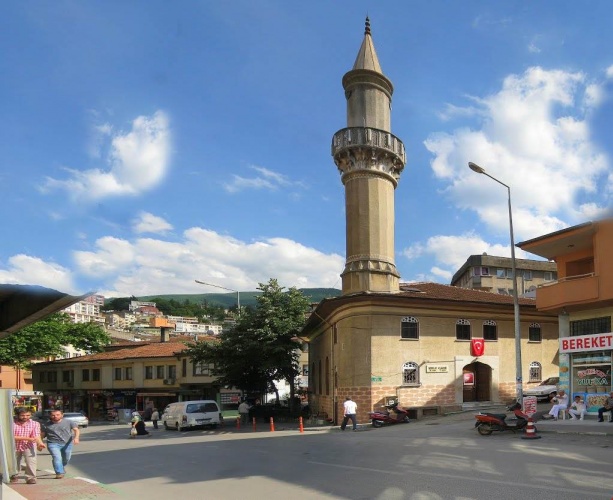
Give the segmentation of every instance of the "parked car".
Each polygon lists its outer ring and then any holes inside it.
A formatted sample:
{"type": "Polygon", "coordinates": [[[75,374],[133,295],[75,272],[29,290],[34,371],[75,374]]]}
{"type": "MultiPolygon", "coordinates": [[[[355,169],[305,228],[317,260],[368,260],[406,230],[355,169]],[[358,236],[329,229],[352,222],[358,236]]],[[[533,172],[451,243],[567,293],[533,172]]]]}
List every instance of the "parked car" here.
{"type": "Polygon", "coordinates": [[[80,412],[68,412],[64,414],[63,418],[70,421],[73,421],[78,424],[79,427],[87,428],[89,423],[88,419],[85,415],[80,412]]]}
{"type": "Polygon", "coordinates": [[[538,401],[547,401],[551,399],[556,393],[558,391],[559,377],[550,377],[537,386],[535,387],[529,388],[523,391],[523,396],[535,396],[538,401]]]}
{"type": "Polygon", "coordinates": [[[166,407],[162,415],[161,419],[166,430],[175,429],[180,431],[188,428],[199,427],[216,427],[221,424],[222,420],[221,410],[215,400],[197,400],[172,403],[166,407]]]}

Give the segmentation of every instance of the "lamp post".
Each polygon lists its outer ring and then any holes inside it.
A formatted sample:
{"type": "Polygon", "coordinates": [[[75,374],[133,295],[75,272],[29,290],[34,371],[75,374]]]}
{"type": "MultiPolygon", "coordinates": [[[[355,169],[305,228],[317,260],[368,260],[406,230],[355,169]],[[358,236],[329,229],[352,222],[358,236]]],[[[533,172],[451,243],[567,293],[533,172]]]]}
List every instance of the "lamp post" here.
{"type": "Polygon", "coordinates": [[[520,319],[519,302],[517,280],[515,250],[512,215],[511,200],[511,192],[510,187],[491,175],[489,175],[482,167],[470,161],[468,165],[470,169],[477,173],[485,175],[506,188],[508,193],[508,202],[509,222],[510,234],[511,256],[513,283],[514,322],[515,342],[516,366],[516,391],[517,401],[522,405],[523,398],[521,350],[521,340],[520,319]]]}
{"type": "Polygon", "coordinates": [[[234,292],[237,294],[237,309],[238,315],[240,318],[240,292],[237,290],[227,288],[219,285],[207,283],[199,280],[195,280],[196,283],[200,284],[214,287],[234,292]]]}

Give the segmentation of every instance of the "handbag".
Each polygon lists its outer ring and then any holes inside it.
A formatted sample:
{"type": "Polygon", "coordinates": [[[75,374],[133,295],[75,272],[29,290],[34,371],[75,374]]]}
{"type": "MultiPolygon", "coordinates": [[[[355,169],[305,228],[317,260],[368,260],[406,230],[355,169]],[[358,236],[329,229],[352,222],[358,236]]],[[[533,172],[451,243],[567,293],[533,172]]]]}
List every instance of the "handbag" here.
{"type": "Polygon", "coordinates": [[[137,435],[137,431],[135,427],[133,426],[130,431],[130,436],[133,437],[137,435]]]}

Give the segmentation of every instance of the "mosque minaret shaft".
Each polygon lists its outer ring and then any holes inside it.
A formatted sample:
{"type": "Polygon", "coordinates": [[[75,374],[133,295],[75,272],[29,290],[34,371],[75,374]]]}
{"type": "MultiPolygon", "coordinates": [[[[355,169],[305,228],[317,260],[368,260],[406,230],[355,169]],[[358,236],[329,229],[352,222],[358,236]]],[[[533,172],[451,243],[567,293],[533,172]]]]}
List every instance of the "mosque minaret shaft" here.
{"type": "Polygon", "coordinates": [[[347,102],[347,127],[335,133],[332,142],[332,155],[341,175],[342,182],[345,188],[346,234],[346,262],[342,277],[342,295],[364,292],[395,293],[399,291],[399,275],[395,265],[394,250],[394,192],[405,163],[405,151],[403,143],[391,133],[391,99],[393,91],[392,83],[382,72],[371,36],[369,19],[366,17],[366,27],[363,41],[352,69],[344,75],[342,82],[347,102]]]}

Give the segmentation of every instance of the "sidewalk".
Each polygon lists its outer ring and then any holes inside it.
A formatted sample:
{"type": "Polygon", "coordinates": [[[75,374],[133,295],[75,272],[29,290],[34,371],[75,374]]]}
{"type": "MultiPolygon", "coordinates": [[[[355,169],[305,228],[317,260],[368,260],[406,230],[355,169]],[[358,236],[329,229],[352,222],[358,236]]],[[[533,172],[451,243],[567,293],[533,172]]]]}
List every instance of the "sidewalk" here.
{"type": "Polygon", "coordinates": [[[73,477],[66,475],[62,480],[56,480],[54,471],[39,471],[36,484],[32,485],[26,484],[24,477],[20,478],[19,483],[6,484],[2,483],[2,500],[55,500],[64,499],[117,498],[117,494],[108,488],[101,484],[84,478],[73,477]]]}

